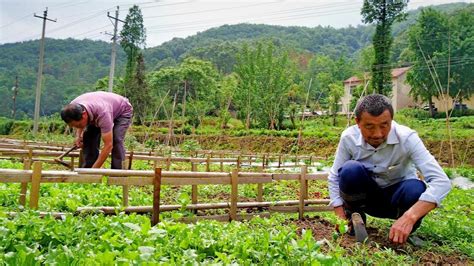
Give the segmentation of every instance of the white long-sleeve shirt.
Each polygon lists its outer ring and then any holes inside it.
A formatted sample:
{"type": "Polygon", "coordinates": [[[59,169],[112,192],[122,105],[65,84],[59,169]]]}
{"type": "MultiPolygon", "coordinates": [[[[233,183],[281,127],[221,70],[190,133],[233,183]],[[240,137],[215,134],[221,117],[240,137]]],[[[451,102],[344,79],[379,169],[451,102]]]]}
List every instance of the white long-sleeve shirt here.
{"type": "Polygon", "coordinates": [[[420,196],[419,200],[435,203],[438,206],[451,189],[451,182],[436,160],[426,148],[416,132],[408,127],[400,125],[392,120],[391,128],[386,142],[375,148],[365,142],[360,130],[357,125],[352,126],[346,129],[341,135],[334,162],[329,174],[328,180],[329,184],[329,192],[331,200],[330,205],[334,207],[341,206],[343,202],[340,195],[338,170],[346,161],[351,160],[359,161],[369,170],[374,173],[372,177],[379,186],[383,188],[408,179],[418,179],[416,169],[418,169],[424,177],[427,185],[426,191],[420,196]]]}

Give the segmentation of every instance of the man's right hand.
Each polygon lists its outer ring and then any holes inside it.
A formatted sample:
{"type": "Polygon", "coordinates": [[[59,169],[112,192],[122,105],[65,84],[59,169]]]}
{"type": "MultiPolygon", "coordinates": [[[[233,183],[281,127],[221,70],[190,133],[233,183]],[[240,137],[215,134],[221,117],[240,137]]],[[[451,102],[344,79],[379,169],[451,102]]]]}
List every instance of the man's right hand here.
{"type": "Polygon", "coordinates": [[[80,148],[83,148],[83,141],[82,137],[79,137],[75,139],[75,145],[80,148]]]}
{"type": "Polygon", "coordinates": [[[343,206],[337,206],[339,207],[334,207],[334,211],[336,215],[337,216],[342,219],[348,220],[347,219],[347,218],[345,214],[343,206]]]}

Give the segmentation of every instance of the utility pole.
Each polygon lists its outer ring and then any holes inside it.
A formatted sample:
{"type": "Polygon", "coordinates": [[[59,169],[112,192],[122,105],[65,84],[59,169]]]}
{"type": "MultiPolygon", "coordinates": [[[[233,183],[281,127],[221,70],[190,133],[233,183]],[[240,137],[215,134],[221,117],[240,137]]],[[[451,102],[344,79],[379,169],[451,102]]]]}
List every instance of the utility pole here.
{"type": "Polygon", "coordinates": [[[110,92],[114,91],[113,90],[114,71],[115,67],[116,51],[117,31],[118,21],[125,22],[118,18],[119,16],[119,6],[117,6],[117,8],[115,12],[115,17],[110,16],[109,12],[107,12],[107,16],[115,21],[113,22],[114,28],[114,33],[112,39],[113,41],[112,46],[111,63],[109,75],[108,90],[110,92]]]}
{"type": "Polygon", "coordinates": [[[34,13],[34,17],[40,18],[43,19],[42,37],[40,47],[39,65],[38,70],[37,78],[36,93],[35,105],[34,116],[34,120],[33,135],[36,135],[38,130],[39,113],[40,109],[41,88],[42,80],[44,49],[44,40],[45,36],[46,20],[48,20],[54,22],[56,22],[56,20],[52,20],[47,18],[47,14],[48,10],[46,7],[43,17],[35,15],[34,13]]]}
{"type": "Polygon", "coordinates": [[[16,99],[18,92],[18,76],[16,76],[15,81],[15,85],[12,89],[13,93],[12,100],[13,100],[12,115],[12,119],[15,120],[16,112],[16,99]]]}

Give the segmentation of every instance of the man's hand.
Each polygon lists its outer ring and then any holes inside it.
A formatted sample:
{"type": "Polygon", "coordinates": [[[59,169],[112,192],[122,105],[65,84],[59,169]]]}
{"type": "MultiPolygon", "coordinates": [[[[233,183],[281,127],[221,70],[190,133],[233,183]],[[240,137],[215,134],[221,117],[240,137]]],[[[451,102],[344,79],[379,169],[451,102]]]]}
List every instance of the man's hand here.
{"type": "Polygon", "coordinates": [[[112,150],[113,146],[113,131],[109,131],[111,132],[103,133],[101,134],[102,138],[104,144],[102,149],[100,152],[98,157],[96,161],[93,165],[92,168],[101,168],[103,164],[109,155],[112,150]]]}
{"type": "Polygon", "coordinates": [[[389,238],[392,242],[399,244],[403,244],[407,241],[408,237],[412,230],[414,225],[415,224],[417,220],[405,213],[406,214],[402,215],[399,219],[397,219],[390,229],[389,238]]]}
{"type": "Polygon", "coordinates": [[[398,219],[395,222],[390,229],[389,238],[392,242],[402,244],[406,242],[408,237],[412,230],[415,223],[424,216],[436,207],[435,203],[419,200],[398,219]]]}
{"type": "Polygon", "coordinates": [[[337,216],[342,219],[347,220],[347,218],[345,214],[343,206],[337,206],[339,207],[334,207],[334,211],[336,215],[337,216]]]}
{"type": "Polygon", "coordinates": [[[75,140],[75,146],[80,147],[78,148],[83,148],[83,138],[81,137],[77,137],[75,140]]]}

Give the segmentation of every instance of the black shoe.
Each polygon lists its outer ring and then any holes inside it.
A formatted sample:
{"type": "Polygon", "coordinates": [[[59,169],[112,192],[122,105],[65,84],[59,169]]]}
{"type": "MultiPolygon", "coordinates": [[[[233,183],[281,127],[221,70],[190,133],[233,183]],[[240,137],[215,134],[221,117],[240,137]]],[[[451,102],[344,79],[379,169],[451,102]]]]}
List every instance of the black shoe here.
{"type": "Polygon", "coordinates": [[[355,212],[351,214],[352,227],[354,231],[357,242],[364,243],[368,238],[368,233],[367,233],[364,221],[362,217],[359,213],[355,212]]]}

